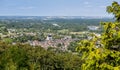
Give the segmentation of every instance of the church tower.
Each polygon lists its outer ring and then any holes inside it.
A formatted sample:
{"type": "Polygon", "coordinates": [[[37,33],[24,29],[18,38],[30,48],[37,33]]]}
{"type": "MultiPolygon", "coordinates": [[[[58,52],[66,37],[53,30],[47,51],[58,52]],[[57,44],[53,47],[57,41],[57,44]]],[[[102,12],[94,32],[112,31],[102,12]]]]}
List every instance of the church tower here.
{"type": "Polygon", "coordinates": [[[52,40],[52,36],[53,35],[49,34],[46,39],[46,40],[50,41],[48,40],[52,40]]]}

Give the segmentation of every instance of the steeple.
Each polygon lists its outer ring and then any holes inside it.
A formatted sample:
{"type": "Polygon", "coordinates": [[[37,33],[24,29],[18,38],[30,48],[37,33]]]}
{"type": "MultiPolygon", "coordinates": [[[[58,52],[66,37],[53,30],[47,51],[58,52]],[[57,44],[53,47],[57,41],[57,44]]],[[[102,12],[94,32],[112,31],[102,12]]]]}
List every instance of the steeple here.
{"type": "Polygon", "coordinates": [[[52,36],[53,35],[49,34],[46,39],[47,40],[52,40],[52,36]]]}

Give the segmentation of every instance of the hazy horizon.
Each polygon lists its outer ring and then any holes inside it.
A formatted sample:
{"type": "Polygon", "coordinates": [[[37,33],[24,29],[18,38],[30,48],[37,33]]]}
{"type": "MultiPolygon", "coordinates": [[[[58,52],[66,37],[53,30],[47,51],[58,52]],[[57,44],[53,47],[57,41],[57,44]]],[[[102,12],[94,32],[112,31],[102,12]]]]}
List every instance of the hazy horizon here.
{"type": "Polygon", "coordinates": [[[119,2],[119,0],[108,0],[110,1],[106,0],[103,1],[99,0],[101,1],[95,0],[91,0],[93,1],[88,0],[82,1],[84,0],[50,0],[52,1],[44,0],[18,0],[20,1],[16,0],[1,0],[0,3],[0,16],[80,16],[95,17],[112,17],[112,15],[107,13],[106,11],[106,7],[110,5],[111,5],[112,2],[115,1],[119,2]]]}

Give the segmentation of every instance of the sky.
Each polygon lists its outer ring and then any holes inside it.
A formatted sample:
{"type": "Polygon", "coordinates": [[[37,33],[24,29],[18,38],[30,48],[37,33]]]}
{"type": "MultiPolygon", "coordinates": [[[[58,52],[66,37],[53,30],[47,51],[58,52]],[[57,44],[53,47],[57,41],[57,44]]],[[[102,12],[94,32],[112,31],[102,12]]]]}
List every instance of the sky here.
{"type": "Polygon", "coordinates": [[[118,1],[116,2],[120,3],[120,0],[0,0],[0,16],[101,16],[105,17],[112,16],[106,12],[106,6],[112,5],[110,4],[114,1],[118,1]]]}

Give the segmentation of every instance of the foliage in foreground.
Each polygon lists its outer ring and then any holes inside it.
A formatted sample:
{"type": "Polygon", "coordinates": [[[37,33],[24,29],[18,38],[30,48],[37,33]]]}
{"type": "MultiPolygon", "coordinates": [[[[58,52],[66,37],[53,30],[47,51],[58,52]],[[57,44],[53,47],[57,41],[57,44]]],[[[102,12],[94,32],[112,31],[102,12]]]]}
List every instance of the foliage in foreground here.
{"type": "Polygon", "coordinates": [[[107,7],[108,14],[109,13],[113,13],[111,14],[115,15],[115,17],[116,21],[114,22],[104,22],[102,23],[104,31],[101,35],[101,37],[99,37],[93,34],[92,35],[91,34],[92,38],[88,40],[83,40],[80,42],[78,47],[77,48],[77,49],[80,53],[82,57],[82,59],[84,62],[81,67],[82,70],[120,70],[120,6],[117,2],[113,2],[112,5],[107,7]]]}
{"type": "Polygon", "coordinates": [[[77,70],[77,69],[79,70],[81,66],[82,61],[80,59],[82,58],[78,57],[80,56],[74,55],[71,53],[57,53],[50,51],[48,51],[40,47],[35,47],[35,48],[31,46],[27,45],[19,45],[21,44],[13,45],[9,45],[5,43],[1,42],[0,43],[0,70],[73,70],[73,69],[77,70]]]}

